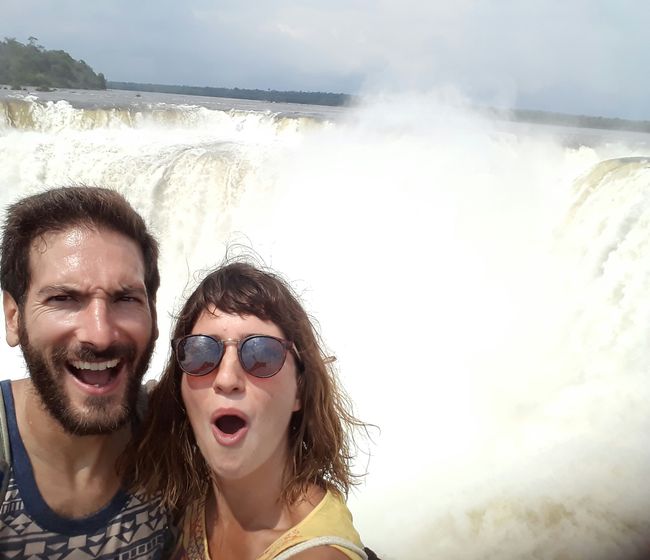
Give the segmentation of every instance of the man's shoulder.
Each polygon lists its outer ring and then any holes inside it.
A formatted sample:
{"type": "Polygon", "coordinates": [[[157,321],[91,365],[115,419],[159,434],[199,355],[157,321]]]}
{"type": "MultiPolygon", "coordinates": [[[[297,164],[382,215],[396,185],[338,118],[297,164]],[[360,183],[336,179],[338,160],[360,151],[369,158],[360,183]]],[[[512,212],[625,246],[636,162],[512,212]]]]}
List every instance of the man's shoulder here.
{"type": "Polygon", "coordinates": [[[26,386],[31,382],[29,377],[24,377],[22,378],[12,378],[0,379],[0,385],[3,389],[3,391],[11,390],[15,394],[19,391],[23,391],[26,386]]]}
{"type": "Polygon", "coordinates": [[[0,387],[7,388],[11,387],[16,381],[11,379],[1,379],[0,382],[0,387]]]}
{"type": "Polygon", "coordinates": [[[4,397],[4,392],[6,388],[10,386],[10,380],[1,380],[0,385],[2,391],[0,394],[0,503],[2,502],[5,494],[8,482],[10,466],[11,462],[9,434],[4,397]]]}
{"type": "Polygon", "coordinates": [[[158,381],[152,379],[147,381],[142,384],[140,389],[136,406],[136,412],[139,419],[142,420],[146,415],[148,408],[148,404],[150,395],[152,391],[155,387],[158,381]]]}

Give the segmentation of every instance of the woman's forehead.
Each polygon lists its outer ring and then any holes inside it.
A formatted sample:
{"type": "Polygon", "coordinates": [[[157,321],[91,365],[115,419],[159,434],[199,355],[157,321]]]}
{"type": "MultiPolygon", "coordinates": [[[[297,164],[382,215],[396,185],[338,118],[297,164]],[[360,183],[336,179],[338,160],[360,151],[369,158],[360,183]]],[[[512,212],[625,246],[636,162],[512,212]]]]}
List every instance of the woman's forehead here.
{"type": "Polygon", "coordinates": [[[231,333],[232,336],[241,336],[251,334],[268,334],[284,338],[285,334],[279,326],[272,321],[264,319],[254,314],[243,314],[226,312],[214,305],[210,305],[201,311],[197,319],[192,330],[193,334],[212,334],[231,333]]]}

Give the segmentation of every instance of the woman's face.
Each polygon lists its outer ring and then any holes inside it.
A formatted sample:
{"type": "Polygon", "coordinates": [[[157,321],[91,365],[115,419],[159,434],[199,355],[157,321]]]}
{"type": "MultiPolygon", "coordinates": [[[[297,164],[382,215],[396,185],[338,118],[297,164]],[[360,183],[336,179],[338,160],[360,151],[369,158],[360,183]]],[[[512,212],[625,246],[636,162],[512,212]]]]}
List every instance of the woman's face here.
{"type": "MultiPolygon", "coordinates": [[[[216,369],[203,376],[197,377],[182,374],[181,391],[184,404],[199,448],[209,466],[220,481],[237,480],[256,474],[267,478],[274,473],[281,474],[288,458],[288,430],[292,413],[301,407],[297,389],[297,370],[293,355],[290,351],[281,370],[270,378],[257,378],[246,372],[239,363],[236,345],[226,345],[223,358],[216,369]]],[[[215,308],[203,311],[192,330],[192,334],[207,334],[219,339],[240,339],[253,334],[269,335],[284,339],[284,333],[273,323],[251,315],[242,316],[227,314],[215,308]]]]}

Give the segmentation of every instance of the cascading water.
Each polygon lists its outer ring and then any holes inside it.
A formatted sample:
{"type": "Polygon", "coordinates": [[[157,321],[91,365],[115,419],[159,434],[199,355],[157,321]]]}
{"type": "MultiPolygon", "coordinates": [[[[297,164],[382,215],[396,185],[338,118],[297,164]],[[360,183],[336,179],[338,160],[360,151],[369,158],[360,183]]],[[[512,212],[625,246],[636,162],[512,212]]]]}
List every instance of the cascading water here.
{"type": "MultiPolygon", "coordinates": [[[[430,97],[380,99],[359,108],[325,114],[273,106],[217,107],[193,99],[106,101],[69,94],[71,102],[0,99],[0,202],[2,206],[46,186],[80,183],[112,187],[124,193],[150,224],[162,243],[162,283],[158,306],[161,336],[149,376],[156,377],[167,357],[171,315],[200,271],[219,262],[227,249],[246,245],[291,280],[316,318],[360,417],[382,428],[363,444],[356,470],[369,472],[365,483],[349,499],[362,538],[385,559],[635,558],[650,550],[650,491],[646,482],[650,466],[650,384],[647,379],[650,332],[650,168],[647,137],[505,124],[430,97]]],[[[25,375],[19,351],[1,350],[6,377],[25,375]]]]}

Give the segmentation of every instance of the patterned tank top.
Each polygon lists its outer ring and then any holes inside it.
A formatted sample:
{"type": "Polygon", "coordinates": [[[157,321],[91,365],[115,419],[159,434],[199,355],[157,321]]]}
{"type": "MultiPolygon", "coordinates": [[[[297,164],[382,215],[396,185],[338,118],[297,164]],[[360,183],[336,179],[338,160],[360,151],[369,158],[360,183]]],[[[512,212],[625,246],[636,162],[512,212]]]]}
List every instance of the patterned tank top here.
{"type": "Polygon", "coordinates": [[[144,500],[137,496],[119,491],[107,505],[92,515],[77,519],[69,519],[60,516],[49,507],[39,492],[28,455],[21,440],[17,425],[13,397],[9,381],[2,381],[0,385],[4,399],[11,449],[12,463],[8,488],[0,508],[0,558],[16,559],[81,560],[97,559],[102,560],[161,560],[168,557],[168,551],[173,545],[173,529],[168,515],[160,506],[158,501],[144,500]]]}

